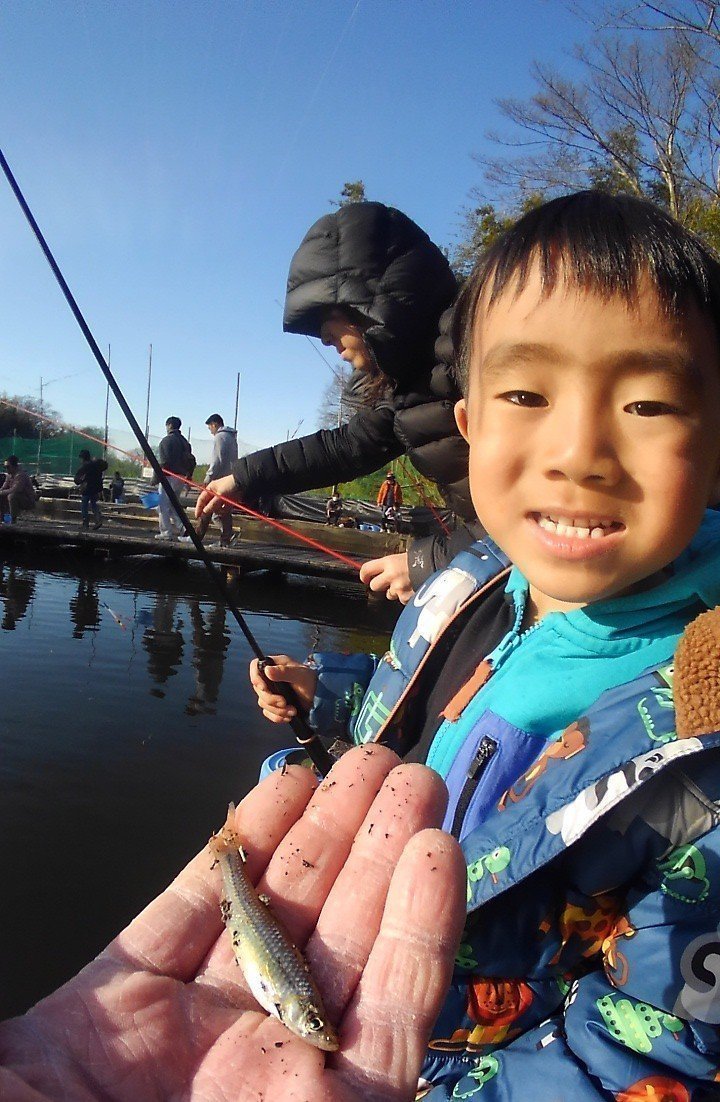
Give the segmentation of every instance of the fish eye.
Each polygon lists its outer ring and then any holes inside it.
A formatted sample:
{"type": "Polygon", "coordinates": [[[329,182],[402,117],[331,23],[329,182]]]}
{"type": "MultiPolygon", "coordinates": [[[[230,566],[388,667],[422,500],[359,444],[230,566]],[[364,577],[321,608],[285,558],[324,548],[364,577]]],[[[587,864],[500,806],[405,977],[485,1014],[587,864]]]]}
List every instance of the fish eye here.
{"type": "Polygon", "coordinates": [[[310,1031],[317,1032],[323,1029],[324,1025],[323,1021],[319,1016],[311,1014],[307,1020],[307,1024],[310,1031]]]}

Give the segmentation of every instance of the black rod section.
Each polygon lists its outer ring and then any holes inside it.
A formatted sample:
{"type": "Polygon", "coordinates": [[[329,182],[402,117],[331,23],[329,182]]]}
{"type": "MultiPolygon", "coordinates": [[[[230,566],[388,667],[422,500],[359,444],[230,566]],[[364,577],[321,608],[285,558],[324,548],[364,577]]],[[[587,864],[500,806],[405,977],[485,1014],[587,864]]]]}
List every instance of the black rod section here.
{"type": "MultiPolygon", "coordinates": [[[[232,597],[222,572],[216,567],[193,526],[135,417],[111,371],[27,203],[3,153],[0,148],[0,166],[26,219],[32,230],[73,314],[108,384],[133,431],[144,454],[203,563],[207,568],[215,586],[235,619],[255,656],[262,665],[274,664],[263,652],[232,597]]],[[[334,760],[300,712],[299,702],[291,686],[286,683],[274,683],[279,693],[296,707],[296,714],[290,722],[295,737],[304,748],[322,776],[326,776],[334,760]]]]}

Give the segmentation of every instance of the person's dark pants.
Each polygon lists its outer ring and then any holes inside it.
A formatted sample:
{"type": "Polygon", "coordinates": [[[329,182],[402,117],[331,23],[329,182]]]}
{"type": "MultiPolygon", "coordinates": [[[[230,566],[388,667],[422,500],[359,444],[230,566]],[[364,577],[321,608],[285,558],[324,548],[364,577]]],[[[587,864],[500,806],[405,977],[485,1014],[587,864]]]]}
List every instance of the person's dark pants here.
{"type": "Polygon", "coordinates": [[[100,526],[102,522],[102,518],[98,502],[98,496],[97,492],[89,493],[84,491],[81,496],[81,508],[82,526],[86,528],[89,526],[89,514],[91,509],[92,511],[96,527],[100,526]]]}

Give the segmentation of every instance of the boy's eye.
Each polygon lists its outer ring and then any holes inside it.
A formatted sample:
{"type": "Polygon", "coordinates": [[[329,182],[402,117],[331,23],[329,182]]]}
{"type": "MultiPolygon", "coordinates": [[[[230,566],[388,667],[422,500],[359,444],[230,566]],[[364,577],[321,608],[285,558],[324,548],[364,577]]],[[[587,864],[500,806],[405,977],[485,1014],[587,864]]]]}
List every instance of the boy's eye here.
{"type": "Polygon", "coordinates": [[[626,412],[642,417],[654,417],[676,413],[676,408],[664,402],[652,401],[640,401],[633,402],[624,407],[626,412]]]}
{"type": "Polygon", "coordinates": [[[529,392],[521,390],[514,390],[502,394],[501,397],[509,402],[520,406],[533,408],[545,406],[548,404],[546,399],[541,395],[533,392],[529,392]]]}

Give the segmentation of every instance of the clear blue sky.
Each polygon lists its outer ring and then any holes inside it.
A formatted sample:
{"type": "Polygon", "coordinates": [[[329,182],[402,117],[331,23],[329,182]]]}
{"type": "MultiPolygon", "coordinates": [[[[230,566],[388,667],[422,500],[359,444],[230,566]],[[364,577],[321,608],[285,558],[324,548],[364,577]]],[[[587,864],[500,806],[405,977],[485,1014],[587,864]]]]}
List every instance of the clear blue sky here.
{"type": "MultiPolygon", "coordinates": [[[[314,431],[322,392],[331,375],[304,336],[282,334],[282,303],[289,259],[304,234],[348,180],[364,179],[368,197],[400,207],[442,244],[451,246],[459,231],[462,207],[480,172],[471,155],[487,148],[485,132],[498,122],[494,98],[531,92],[530,67],[533,58],[560,62],[570,43],[586,34],[560,0],[75,0],[3,0],[0,10],[0,143],[101,347],[111,346],[112,366],[139,421],[144,424],[148,344],[153,343],[151,431],[160,432],[167,414],[179,415],[198,443],[205,437],[204,417],[217,409],[232,421],[237,371],[242,372],[239,435],[248,446],[266,446],[295,431],[314,431]]],[[[41,375],[48,382],[44,397],[72,424],[104,422],[105,383],[3,179],[0,183],[0,391],[38,395],[41,375]]],[[[121,428],[123,415],[111,400],[110,426],[121,428]]]]}

